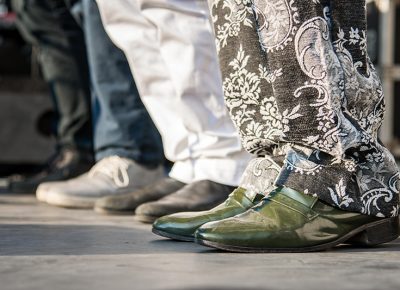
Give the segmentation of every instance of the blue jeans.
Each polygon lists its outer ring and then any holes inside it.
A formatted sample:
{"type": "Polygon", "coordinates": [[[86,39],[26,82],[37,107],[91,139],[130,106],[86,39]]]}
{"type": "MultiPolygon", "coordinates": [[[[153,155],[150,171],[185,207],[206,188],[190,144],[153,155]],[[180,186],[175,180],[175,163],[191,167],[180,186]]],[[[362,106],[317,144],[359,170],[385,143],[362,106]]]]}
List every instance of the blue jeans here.
{"type": "Polygon", "coordinates": [[[95,0],[82,0],[83,26],[88,54],[90,72],[93,89],[92,99],[92,105],[94,129],[94,148],[97,160],[113,155],[130,158],[143,165],[150,167],[158,166],[164,162],[164,156],[161,138],[141,100],[124,53],[114,45],[104,30],[97,5],[95,0]]]}

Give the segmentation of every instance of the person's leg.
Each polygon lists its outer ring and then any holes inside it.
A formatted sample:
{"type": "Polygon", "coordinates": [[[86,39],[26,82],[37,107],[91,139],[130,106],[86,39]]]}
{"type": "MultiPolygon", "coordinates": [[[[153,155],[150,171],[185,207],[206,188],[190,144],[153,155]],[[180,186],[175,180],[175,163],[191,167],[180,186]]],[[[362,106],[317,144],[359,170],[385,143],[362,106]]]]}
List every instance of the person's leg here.
{"type": "Polygon", "coordinates": [[[49,83],[57,112],[59,116],[58,135],[60,146],[74,147],[92,152],[92,136],[91,127],[89,78],[85,44],[82,31],[69,12],[63,0],[51,1],[35,1],[13,0],[13,5],[16,9],[18,26],[31,42],[39,46],[39,54],[41,67],[46,81],[49,83]]]}
{"type": "Polygon", "coordinates": [[[235,129],[225,108],[221,88],[221,79],[213,43],[211,27],[209,21],[206,1],[146,1],[120,0],[112,3],[105,1],[98,1],[106,28],[114,42],[122,48],[128,58],[143,101],[160,132],[163,139],[166,157],[175,163],[171,176],[186,183],[206,179],[233,185],[237,185],[241,174],[250,157],[243,152],[235,129]]]}
{"type": "MultiPolygon", "coordinates": [[[[107,1],[98,1],[104,24],[111,38],[126,54],[143,101],[160,132],[163,139],[166,157],[175,163],[170,176],[185,183],[191,183],[206,180],[229,185],[237,185],[245,165],[249,160],[249,155],[243,151],[235,129],[224,106],[221,88],[221,82],[216,55],[213,45],[212,33],[205,1],[146,1],[140,2],[127,0],[121,0],[111,3],[107,1]]],[[[204,188],[200,191],[208,190],[204,188]]]]}
{"type": "Polygon", "coordinates": [[[37,1],[13,0],[13,6],[17,14],[17,23],[20,30],[27,40],[39,47],[40,62],[44,77],[50,88],[58,118],[57,140],[61,151],[61,156],[53,161],[49,172],[44,173],[32,179],[13,184],[15,188],[27,185],[30,191],[34,191],[35,187],[42,181],[57,180],[63,180],[80,174],[90,168],[92,161],[92,139],[90,105],[90,96],[86,53],[82,30],[75,21],[62,0],[52,1],[37,1]],[[83,163],[82,166],[68,168],[64,166],[73,162],[83,163]]]}
{"type": "MultiPolygon", "coordinates": [[[[161,138],[145,108],[141,101],[130,71],[129,65],[123,52],[112,43],[104,30],[95,0],[81,0],[80,4],[82,9],[82,24],[86,42],[92,86],[94,145],[97,163],[87,174],[67,181],[39,187],[37,195],[39,199],[53,205],[73,207],[92,207],[97,199],[106,196],[115,196],[137,190],[147,185],[155,183],[164,176],[163,168],[164,158],[162,148],[161,138]],[[120,175],[125,178],[113,178],[120,175]],[[39,190],[44,187],[44,191],[39,190]]],[[[153,201],[155,196],[148,196],[146,201],[153,201]]]]}
{"type": "Polygon", "coordinates": [[[162,142],[160,136],[140,98],[126,58],[123,52],[112,43],[103,27],[97,5],[95,0],[83,0],[84,18],[84,29],[88,52],[89,63],[94,92],[93,97],[94,132],[94,147],[97,161],[105,157],[116,155],[132,159],[138,163],[149,168],[161,165],[164,161],[162,142]]]}
{"type": "Polygon", "coordinates": [[[365,1],[320,1],[316,3],[290,3],[286,1],[253,0],[248,5],[233,3],[224,6],[222,1],[214,1],[213,8],[217,41],[223,75],[226,101],[235,122],[241,133],[246,149],[251,152],[286,153],[285,162],[275,183],[277,188],[263,203],[240,216],[205,225],[198,230],[197,236],[199,243],[234,251],[298,251],[321,250],[346,241],[372,245],[392,240],[398,236],[398,170],[391,153],[378,142],[378,132],[383,116],[383,97],[379,79],[368,59],[366,49],[365,1]],[[229,9],[243,18],[222,17],[229,14],[229,9]],[[258,129],[250,132],[249,127],[258,129]],[[233,28],[237,33],[230,33],[233,28]]]}

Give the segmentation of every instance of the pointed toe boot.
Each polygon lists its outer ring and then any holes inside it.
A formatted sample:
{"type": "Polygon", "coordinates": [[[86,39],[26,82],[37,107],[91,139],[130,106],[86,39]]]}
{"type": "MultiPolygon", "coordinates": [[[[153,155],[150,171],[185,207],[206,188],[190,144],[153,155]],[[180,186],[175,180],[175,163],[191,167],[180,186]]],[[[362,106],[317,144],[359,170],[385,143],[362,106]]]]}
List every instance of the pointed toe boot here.
{"type": "Polygon", "coordinates": [[[189,184],[172,194],[153,202],[144,203],[138,207],[135,212],[135,219],[145,223],[152,223],[157,219],[164,216],[180,212],[197,211],[204,211],[214,207],[224,201],[235,188],[235,187],[207,180],[201,180],[189,184]]]}
{"type": "Polygon", "coordinates": [[[178,213],[162,217],[156,220],[153,225],[153,233],[165,237],[177,240],[186,241],[194,241],[194,234],[197,229],[204,224],[213,221],[215,221],[231,217],[244,212],[248,209],[252,207],[264,197],[263,195],[256,195],[253,197],[246,195],[246,190],[239,187],[233,191],[225,201],[219,205],[207,211],[195,212],[186,212],[178,213]]]}
{"type": "Polygon", "coordinates": [[[257,205],[243,213],[233,217],[204,224],[195,232],[195,241],[200,244],[223,250],[237,252],[306,252],[326,250],[343,243],[367,246],[373,246],[391,241],[399,237],[399,222],[398,217],[386,218],[380,218],[341,210],[331,206],[311,196],[303,194],[288,188],[281,188],[272,192],[257,205]]]}

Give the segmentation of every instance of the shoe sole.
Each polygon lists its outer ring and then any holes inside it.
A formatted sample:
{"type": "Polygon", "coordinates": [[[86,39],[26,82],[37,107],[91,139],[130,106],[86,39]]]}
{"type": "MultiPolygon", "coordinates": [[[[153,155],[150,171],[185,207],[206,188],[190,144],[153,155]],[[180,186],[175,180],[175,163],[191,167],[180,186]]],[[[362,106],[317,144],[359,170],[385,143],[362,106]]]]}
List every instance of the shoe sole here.
{"type": "Polygon", "coordinates": [[[157,216],[141,215],[134,215],[134,219],[140,222],[145,223],[153,223],[157,218],[158,220],[159,216],[155,217],[157,216]]]}
{"type": "Polygon", "coordinates": [[[347,244],[370,247],[396,240],[399,236],[399,217],[395,218],[389,218],[364,225],[350,232],[337,240],[327,243],[310,247],[298,248],[268,248],[246,247],[228,245],[216,242],[195,238],[195,242],[201,245],[218,249],[231,252],[248,253],[291,253],[314,252],[327,250],[332,248],[341,244],[347,244]]]}
{"type": "Polygon", "coordinates": [[[76,197],[66,196],[58,194],[48,194],[46,198],[46,202],[51,205],[52,205],[65,208],[80,209],[93,209],[95,202],[100,198],[92,198],[76,197]]]}
{"type": "Polygon", "coordinates": [[[173,234],[163,231],[158,230],[153,227],[152,230],[153,233],[157,235],[171,239],[178,241],[187,242],[194,242],[195,238],[193,237],[179,235],[173,234]]]}
{"type": "Polygon", "coordinates": [[[123,216],[132,215],[133,217],[134,213],[134,210],[121,210],[121,211],[109,209],[104,208],[95,206],[94,209],[95,212],[105,215],[118,215],[123,216]]]}
{"type": "Polygon", "coordinates": [[[105,196],[109,196],[113,195],[115,196],[128,193],[134,190],[137,190],[137,188],[130,188],[118,193],[106,194],[102,196],[94,197],[78,197],[60,193],[56,193],[49,191],[47,192],[45,202],[51,205],[67,208],[76,209],[94,209],[97,201],[105,196]]]}
{"type": "Polygon", "coordinates": [[[51,181],[47,186],[39,185],[37,189],[36,190],[36,197],[38,201],[43,202],[47,202],[47,197],[53,186],[56,186],[57,183],[64,182],[62,181],[51,181]]]}
{"type": "Polygon", "coordinates": [[[47,198],[47,192],[36,192],[36,197],[38,201],[42,202],[46,202],[47,198]]]}

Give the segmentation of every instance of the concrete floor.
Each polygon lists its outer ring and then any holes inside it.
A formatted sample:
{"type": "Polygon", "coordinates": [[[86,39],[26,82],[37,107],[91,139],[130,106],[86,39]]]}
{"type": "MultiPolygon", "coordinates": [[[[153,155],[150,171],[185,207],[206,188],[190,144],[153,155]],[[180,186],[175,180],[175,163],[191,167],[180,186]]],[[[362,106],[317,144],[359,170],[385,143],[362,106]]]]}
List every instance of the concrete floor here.
{"type": "Polygon", "coordinates": [[[144,225],[134,221],[131,216],[119,217],[102,216],[90,211],[78,211],[56,208],[37,203],[33,196],[0,194],[0,290],[33,289],[74,289],[118,289],[219,290],[297,289],[295,290],[360,289],[367,290],[400,289],[400,239],[387,245],[372,249],[342,247],[329,252],[306,254],[235,254],[219,252],[195,244],[169,241],[151,233],[149,225],[144,225]]]}

